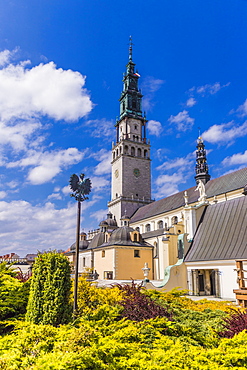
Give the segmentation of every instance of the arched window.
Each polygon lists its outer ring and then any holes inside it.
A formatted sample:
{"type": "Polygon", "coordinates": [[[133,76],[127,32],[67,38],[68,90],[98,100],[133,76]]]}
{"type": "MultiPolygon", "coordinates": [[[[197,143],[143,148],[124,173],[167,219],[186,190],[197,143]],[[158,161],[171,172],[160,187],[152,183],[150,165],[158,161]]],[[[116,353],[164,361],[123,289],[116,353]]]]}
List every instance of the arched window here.
{"type": "Polygon", "coordinates": [[[167,232],[168,230],[168,225],[169,224],[165,223],[164,227],[167,232]]]}
{"type": "Polygon", "coordinates": [[[113,152],[113,161],[115,158],[115,152],[113,152]]]}
{"type": "Polygon", "coordinates": [[[146,232],[148,232],[152,229],[151,228],[150,224],[146,224],[145,229],[146,232]]]}
{"type": "Polygon", "coordinates": [[[163,221],[162,220],[158,222],[158,229],[162,229],[163,227],[163,221]]]}
{"type": "Polygon", "coordinates": [[[138,242],[138,237],[137,233],[134,233],[134,242],[138,242]]]}
{"type": "Polygon", "coordinates": [[[138,147],[137,154],[140,158],[141,156],[141,149],[139,148],[138,147]]]}
{"type": "Polygon", "coordinates": [[[135,156],[135,148],[133,147],[131,147],[131,155],[134,156],[135,156]]]}
{"type": "Polygon", "coordinates": [[[148,152],[145,148],[144,153],[144,157],[147,158],[148,156],[148,152]]]}
{"type": "Polygon", "coordinates": [[[172,223],[173,225],[178,223],[178,217],[177,216],[173,216],[171,222],[172,220],[172,223]]]}
{"type": "Polygon", "coordinates": [[[128,147],[129,146],[125,145],[124,150],[124,154],[128,154],[128,147]]]}
{"type": "Polygon", "coordinates": [[[118,148],[116,151],[116,156],[118,156],[118,148]]]}

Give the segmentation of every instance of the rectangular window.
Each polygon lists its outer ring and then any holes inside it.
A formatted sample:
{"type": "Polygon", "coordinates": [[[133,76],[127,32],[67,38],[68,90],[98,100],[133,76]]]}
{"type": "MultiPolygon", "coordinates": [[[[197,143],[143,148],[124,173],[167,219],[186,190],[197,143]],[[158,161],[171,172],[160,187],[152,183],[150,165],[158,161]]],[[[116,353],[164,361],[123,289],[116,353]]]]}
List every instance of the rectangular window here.
{"type": "Polygon", "coordinates": [[[86,259],[87,258],[83,257],[83,267],[87,266],[86,265],[86,259]]]}
{"type": "Polygon", "coordinates": [[[111,271],[104,271],[104,279],[111,280],[113,279],[113,272],[111,271]]]}
{"type": "Polygon", "coordinates": [[[102,254],[102,258],[106,257],[105,256],[105,251],[103,249],[102,254]]]}
{"type": "Polygon", "coordinates": [[[136,258],[140,257],[140,250],[134,250],[134,256],[135,258],[138,257],[136,258]]]}

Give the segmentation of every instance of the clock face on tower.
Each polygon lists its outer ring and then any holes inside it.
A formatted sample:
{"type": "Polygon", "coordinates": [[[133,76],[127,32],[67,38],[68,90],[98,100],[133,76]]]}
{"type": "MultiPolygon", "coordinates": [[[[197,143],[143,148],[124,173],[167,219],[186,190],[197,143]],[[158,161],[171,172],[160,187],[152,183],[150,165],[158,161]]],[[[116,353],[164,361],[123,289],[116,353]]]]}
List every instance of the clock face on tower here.
{"type": "Polygon", "coordinates": [[[137,168],[136,167],[133,171],[135,177],[139,177],[140,175],[140,170],[137,168]]]}

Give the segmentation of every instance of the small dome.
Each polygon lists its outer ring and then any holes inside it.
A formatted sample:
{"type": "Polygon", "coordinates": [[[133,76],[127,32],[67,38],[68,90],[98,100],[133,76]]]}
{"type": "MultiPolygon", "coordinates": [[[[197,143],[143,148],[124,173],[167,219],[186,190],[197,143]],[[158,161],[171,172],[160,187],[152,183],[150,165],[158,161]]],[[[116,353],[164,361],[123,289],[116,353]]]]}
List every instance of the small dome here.
{"type": "Polygon", "coordinates": [[[109,240],[109,243],[113,244],[117,244],[131,241],[131,239],[130,232],[134,231],[134,229],[130,227],[126,226],[123,226],[113,231],[111,236],[109,240]]]}
{"type": "Polygon", "coordinates": [[[99,225],[100,226],[107,226],[108,225],[107,221],[101,221],[99,225]]]}
{"type": "MultiPolygon", "coordinates": [[[[86,240],[80,240],[79,243],[79,251],[84,250],[88,248],[89,242],[86,240]]],[[[70,248],[70,251],[75,251],[76,249],[76,242],[72,244],[70,248]]]]}
{"type": "Polygon", "coordinates": [[[102,232],[100,232],[94,236],[90,244],[90,248],[95,248],[103,244],[105,240],[105,234],[102,232]]]}
{"type": "Polygon", "coordinates": [[[116,219],[113,219],[112,216],[112,214],[110,218],[109,216],[106,221],[109,226],[117,227],[117,223],[116,219]]]}

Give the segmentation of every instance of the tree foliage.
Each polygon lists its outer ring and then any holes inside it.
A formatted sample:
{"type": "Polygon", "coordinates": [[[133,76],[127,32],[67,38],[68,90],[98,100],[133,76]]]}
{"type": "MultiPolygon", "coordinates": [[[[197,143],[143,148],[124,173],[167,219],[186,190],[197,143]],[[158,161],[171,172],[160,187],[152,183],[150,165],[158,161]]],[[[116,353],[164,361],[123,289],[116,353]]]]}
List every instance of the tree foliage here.
{"type": "Polygon", "coordinates": [[[33,274],[31,282],[30,292],[27,309],[26,320],[36,324],[49,324],[55,326],[66,323],[70,320],[71,316],[70,291],[71,291],[71,276],[70,278],[71,269],[69,261],[63,254],[59,254],[55,252],[48,252],[43,254],[39,254],[33,266],[33,274]]]}
{"type": "Polygon", "coordinates": [[[29,282],[23,283],[16,278],[17,274],[15,270],[12,267],[12,266],[4,262],[0,264],[0,320],[4,320],[4,319],[18,316],[25,313],[28,299],[29,291],[29,282]]]}

